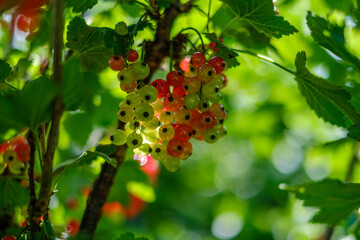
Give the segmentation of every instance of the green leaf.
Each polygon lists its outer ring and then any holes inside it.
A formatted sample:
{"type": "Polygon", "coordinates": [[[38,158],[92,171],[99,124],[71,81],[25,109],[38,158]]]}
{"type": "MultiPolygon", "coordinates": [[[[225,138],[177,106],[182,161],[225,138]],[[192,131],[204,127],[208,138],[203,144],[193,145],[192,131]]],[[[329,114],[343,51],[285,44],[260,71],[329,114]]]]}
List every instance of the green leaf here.
{"type": "Polygon", "coordinates": [[[308,12],[306,19],[307,19],[307,24],[310,30],[311,30],[311,34],[314,39],[318,44],[327,49],[339,57],[348,62],[352,64],[360,70],[360,63],[359,59],[350,53],[348,51],[345,46],[344,26],[339,26],[331,24],[323,18],[317,16],[313,17],[311,12],[308,12]]]}
{"type": "Polygon", "coordinates": [[[149,239],[144,237],[136,238],[135,237],[134,233],[130,232],[128,232],[123,234],[116,240],[149,240],[149,239]]]}
{"type": "Polygon", "coordinates": [[[10,65],[6,62],[5,61],[0,59],[0,81],[5,81],[8,77],[10,74],[12,69],[10,65]]]}
{"type": "Polygon", "coordinates": [[[86,66],[89,70],[96,71],[101,71],[108,66],[108,61],[113,54],[111,48],[105,47],[104,36],[105,30],[100,28],[91,27],[86,24],[85,20],[80,17],[75,17],[69,24],[67,28],[67,40],[66,47],[78,52],[82,65],[86,66]]]}
{"type": "Polygon", "coordinates": [[[333,85],[325,81],[325,80],[314,75],[306,68],[306,54],[302,51],[297,54],[295,62],[296,68],[295,79],[297,82],[300,91],[305,98],[309,106],[314,110],[317,115],[325,121],[338,126],[347,127],[352,124],[360,123],[360,115],[356,112],[354,108],[350,103],[351,96],[349,92],[340,86],[333,85]]]}
{"type": "Polygon", "coordinates": [[[354,125],[350,126],[347,130],[348,130],[348,132],[347,136],[354,139],[358,141],[360,141],[360,125],[354,125]]]}
{"type": "Polygon", "coordinates": [[[44,222],[43,220],[42,231],[47,238],[45,239],[50,240],[56,240],[57,238],[56,239],[56,234],[54,230],[53,226],[50,221],[51,220],[47,219],[44,222]]]}
{"type": "Polygon", "coordinates": [[[74,112],[76,113],[71,113],[67,115],[63,123],[65,129],[69,135],[72,140],[81,147],[85,146],[91,133],[93,129],[93,122],[91,118],[88,113],[82,112],[74,112]]]}
{"type": "Polygon", "coordinates": [[[29,194],[27,189],[21,185],[18,181],[14,180],[9,177],[0,177],[0,209],[2,213],[10,213],[15,209],[13,208],[19,207],[21,208],[28,203],[29,199],[29,194]]]}
{"type": "Polygon", "coordinates": [[[25,86],[18,96],[13,94],[13,100],[15,104],[15,108],[19,116],[25,125],[31,128],[35,128],[40,124],[49,120],[52,112],[52,103],[58,91],[57,86],[49,78],[45,77],[41,77],[37,79],[28,83],[25,86]]]}
{"type": "Polygon", "coordinates": [[[240,19],[243,19],[247,21],[258,31],[265,34],[270,37],[280,38],[284,35],[289,35],[299,31],[282,17],[276,15],[273,4],[272,0],[220,0],[229,5],[232,10],[238,15],[240,19]]]}
{"type": "Polygon", "coordinates": [[[23,80],[23,79],[25,75],[26,71],[31,64],[31,62],[29,59],[25,58],[21,58],[15,66],[10,76],[9,77],[8,81],[11,82],[9,81],[19,80],[23,80]]]}
{"type": "Polygon", "coordinates": [[[224,59],[224,60],[229,68],[235,67],[241,64],[236,60],[236,58],[238,55],[239,54],[224,45],[224,43],[220,42],[218,39],[218,38],[215,33],[205,33],[206,37],[212,42],[216,43],[216,47],[218,50],[219,51],[215,54],[218,56],[224,59]]]}
{"type": "Polygon", "coordinates": [[[115,30],[107,28],[103,28],[105,45],[108,48],[112,48],[115,55],[127,56],[128,55],[128,51],[134,42],[133,37],[130,33],[131,33],[131,31],[126,35],[125,36],[121,36],[115,32],[115,30]]]}
{"type": "Polygon", "coordinates": [[[344,183],[338,180],[326,179],[325,180],[292,186],[283,186],[281,189],[294,193],[297,199],[304,200],[303,206],[320,208],[319,210],[312,219],[311,222],[326,223],[332,225],[338,224],[341,220],[345,219],[356,209],[360,207],[360,184],[356,183],[344,183]]]}
{"type": "Polygon", "coordinates": [[[66,6],[71,8],[72,7],[73,12],[77,13],[84,12],[89,9],[90,9],[95,5],[97,4],[98,0],[67,0],[66,2],[66,6]]]}

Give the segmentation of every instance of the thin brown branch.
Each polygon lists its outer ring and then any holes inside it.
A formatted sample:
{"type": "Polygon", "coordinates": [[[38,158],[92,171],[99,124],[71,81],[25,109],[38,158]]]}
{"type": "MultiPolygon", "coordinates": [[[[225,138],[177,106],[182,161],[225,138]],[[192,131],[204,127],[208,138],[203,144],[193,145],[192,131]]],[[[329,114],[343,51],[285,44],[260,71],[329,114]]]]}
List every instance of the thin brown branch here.
{"type": "MultiPolygon", "coordinates": [[[[62,96],[61,93],[55,98],[53,105],[53,110],[51,124],[47,144],[47,148],[43,158],[41,182],[39,197],[34,206],[33,213],[33,217],[37,225],[39,225],[39,218],[46,215],[50,199],[52,193],[51,188],[53,163],[55,151],[57,147],[59,138],[59,131],[61,118],[63,114],[64,109],[62,96]]],[[[64,3],[62,0],[54,0],[54,27],[53,44],[54,48],[53,63],[53,79],[60,89],[62,88],[63,76],[62,56],[63,42],[64,3]]]]}
{"type": "MultiPolygon", "coordinates": [[[[111,157],[115,158],[117,162],[117,166],[115,167],[105,162],[102,166],[101,173],[95,181],[92,188],[87,200],[87,205],[81,222],[77,239],[83,239],[90,240],[94,238],[94,234],[102,214],[102,209],[106,201],[109,194],[115,178],[118,169],[124,161],[126,153],[127,146],[126,144],[118,146],[115,152],[111,157]]],[[[119,121],[118,129],[124,129],[125,124],[119,121]]]]}
{"type": "Polygon", "coordinates": [[[36,141],[36,139],[31,129],[27,137],[30,147],[30,156],[28,173],[29,181],[29,185],[30,199],[28,207],[28,212],[30,225],[30,229],[31,239],[35,239],[35,232],[38,231],[39,227],[37,224],[37,220],[34,217],[33,211],[36,203],[35,184],[34,170],[35,164],[36,141]]]}

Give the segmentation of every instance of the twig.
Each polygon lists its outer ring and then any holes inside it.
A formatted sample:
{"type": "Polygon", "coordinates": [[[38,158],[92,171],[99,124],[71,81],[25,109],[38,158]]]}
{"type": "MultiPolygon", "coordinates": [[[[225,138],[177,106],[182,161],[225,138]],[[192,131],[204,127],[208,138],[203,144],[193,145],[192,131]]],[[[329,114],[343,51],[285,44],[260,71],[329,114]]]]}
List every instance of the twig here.
{"type": "Polygon", "coordinates": [[[30,146],[30,156],[28,173],[29,181],[29,185],[30,199],[28,207],[29,220],[30,224],[30,229],[31,239],[35,239],[35,233],[38,229],[38,226],[36,221],[35,220],[33,212],[36,201],[35,186],[34,172],[35,160],[36,144],[36,140],[34,134],[32,130],[30,130],[27,138],[30,146]]]}

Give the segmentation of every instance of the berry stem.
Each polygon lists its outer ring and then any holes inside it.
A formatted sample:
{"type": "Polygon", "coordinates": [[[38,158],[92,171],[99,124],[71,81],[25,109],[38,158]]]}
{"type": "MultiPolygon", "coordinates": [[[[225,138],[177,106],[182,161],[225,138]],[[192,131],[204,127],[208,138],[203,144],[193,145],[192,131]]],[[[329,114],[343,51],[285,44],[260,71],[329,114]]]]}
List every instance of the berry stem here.
{"type": "Polygon", "coordinates": [[[145,57],[144,51],[145,47],[145,41],[143,41],[141,51],[141,59],[140,57],[141,61],[144,61],[145,57]]]}
{"type": "Polygon", "coordinates": [[[202,36],[201,36],[200,32],[196,29],[192,27],[187,27],[189,28],[185,28],[180,31],[179,34],[183,32],[184,31],[188,30],[192,30],[196,32],[199,37],[201,41],[202,48],[202,52],[205,54],[206,52],[205,47],[202,36]]]}
{"type": "Polygon", "coordinates": [[[230,49],[237,52],[242,53],[253,56],[265,61],[274,65],[282,69],[291,74],[296,75],[296,72],[293,71],[277,63],[273,60],[264,56],[262,56],[248,50],[230,49]]]}

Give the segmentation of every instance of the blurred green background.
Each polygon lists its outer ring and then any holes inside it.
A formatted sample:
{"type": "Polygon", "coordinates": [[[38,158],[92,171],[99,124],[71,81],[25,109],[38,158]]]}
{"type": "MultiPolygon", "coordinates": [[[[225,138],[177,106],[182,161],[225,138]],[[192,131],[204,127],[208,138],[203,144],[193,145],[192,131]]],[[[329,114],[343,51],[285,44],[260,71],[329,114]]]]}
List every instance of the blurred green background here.
{"type": "MultiPolygon", "coordinates": [[[[156,183],[152,184],[141,171],[129,152],[125,163],[120,169],[109,198],[110,202],[120,201],[123,206],[129,204],[128,192],[149,203],[131,219],[120,212],[104,214],[99,224],[95,239],[114,239],[124,232],[133,231],[136,235],[162,240],[260,239],[293,240],[320,239],[326,229],[325,225],[308,223],[316,209],[306,208],[290,194],[279,189],[280,183],[297,184],[329,177],[343,180],[354,151],[354,142],[345,139],[346,131],[321,121],[310,109],[299,92],[293,76],[278,68],[251,56],[240,54],[238,60],[241,64],[238,68],[227,69],[228,85],[223,91],[223,103],[228,113],[225,123],[228,135],[213,145],[193,140],[194,151],[191,157],[184,162],[180,172],[170,173],[162,166],[156,183]]],[[[221,36],[227,46],[239,49],[248,49],[272,59],[291,69],[295,68],[293,62],[298,51],[305,50],[308,57],[308,67],[315,74],[335,84],[343,84],[356,76],[351,68],[316,44],[310,35],[305,18],[308,10],[340,24],[347,22],[346,32],[347,46],[355,56],[360,57],[360,28],[354,28],[355,22],[348,14],[352,7],[352,1],[316,0],[279,0],[274,3],[278,12],[300,31],[296,34],[277,39],[271,39],[258,33],[245,22],[236,20],[223,31],[228,22],[234,18],[231,12],[218,1],[212,0],[210,30],[221,36]]],[[[105,143],[117,124],[116,114],[119,102],[125,95],[119,88],[115,74],[109,68],[92,80],[92,89],[96,89],[96,94],[88,111],[67,112],[64,117],[56,160],[57,164],[76,157],[84,151],[96,146],[98,142],[105,143]]],[[[99,173],[102,161],[98,159],[91,164],[68,170],[61,178],[57,187],[58,191],[52,198],[50,206],[50,218],[57,231],[65,231],[66,225],[73,219],[81,220],[86,201],[84,193],[99,173]],[[69,202],[76,202],[76,206],[69,207],[69,202]]],[[[89,25],[113,28],[116,23],[122,20],[129,24],[135,24],[144,11],[140,6],[127,1],[102,1],[83,15],[89,25]]],[[[172,31],[173,37],[183,28],[191,26],[204,33],[208,18],[194,7],[190,12],[177,18],[172,31]]],[[[333,238],[347,240],[357,239],[357,233],[352,229],[358,220],[353,216],[336,228],[333,238]]],[[[18,35],[8,60],[14,64],[24,55],[29,43],[18,35]]],[[[29,58],[33,60],[30,75],[34,76],[41,62],[41,57],[47,53],[47,48],[36,46],[29,58]]],[[[137,36],[136,43],[153,39],[153,31],[148,29],[137,36]]],[[[208,0],[195,1],[201,10],[208,12],[208,0]]],[[[167,69],[165,65],[154,77],[165,76],[167,69]]],[[[75,15],[68,10],[66,14],[66,25],[75,15]]],[[[0,36],[3,43],[9,38],[4,30],[0,36]]],[[[354,181],[360,181],[358,166],[354,175],[354,181]]],[[[197,36],[189,33],[192,40],[196,41],[197,36]]],[[[3,47],[2,54],[8,50],[3,47]]]]}

